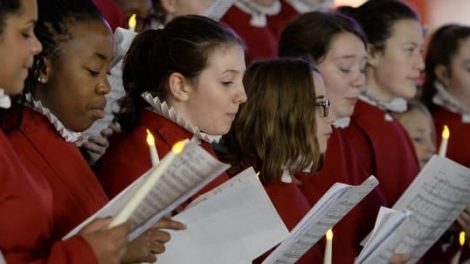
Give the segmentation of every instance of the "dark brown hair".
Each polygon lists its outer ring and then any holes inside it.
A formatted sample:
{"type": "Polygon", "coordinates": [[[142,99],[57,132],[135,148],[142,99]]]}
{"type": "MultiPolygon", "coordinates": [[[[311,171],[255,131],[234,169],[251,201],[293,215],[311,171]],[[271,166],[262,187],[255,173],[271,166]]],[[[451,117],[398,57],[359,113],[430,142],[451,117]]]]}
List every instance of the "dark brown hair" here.
{"type": "Polygon", "coordinates": [[[422,89],[422,99],[425,104],[431,111],[434,110],[435,106],[432,101],[433,98],[436,93],[436,89],[433,84],[437,81],[437,77],[435,73],[435,69],[438,65],[442,65],[448,68],[449,72],[451,62],[454,57],[459,51],[461,42],[469,37],[470,37],[470,27],[462,25],[450,24],[441,27],[433,34],[430,40],[425,60],[426,67],[425,70],[425,77],[422,89]]]}
{"type": "Polygon", "coordinates": [[[391,37],[393,27],[397,21],[404,20],[414,20],[419,21],[418,15],[416,13],[410,6],[399,0],[371,0],[366,2],[357,8],[353,9],[350,8],[346,9],[345,13],[355,18],[361,25],[367,37],[368,44],[372,45],[375,50],[384,50],[386,41],[391,37]]]}
{"type": "Polygon", "coordinates": [[[331,12],[327,13],[319,12],[310,12],[301,15],[289,23],[283,31],[280,38],[278,52],[279,56],[302,57],[306,56],[311,58],[318,64],[327,54],[333,39],[337,35],[341,33],[351,33],[358,37],[366,47],[366,40],[363,31],[357,22],[353,19],[339,13],[331,12]]]}
{"type": "Polygon", "coordinates": [[[141,94],[146,91],[154,96],[158,96],[162,101],[166,99],[168,92],[167,82],[170,75],[176,71],[189,80],[195,80],[207,66],[209,57],[215,50],[233,45],[242,45],[241,40],[233,31],[219,23],[206,17],[191,15],[177,17],[173,20],[163,29],[144,31],[135,38],[125,58],[123,73],[123,83],[127,95],[120,101],[121,111],[117,114],[119,122],[125,131],[131,131],[139,118],[137,109],[148,106],[142,99],[141,94]]]}

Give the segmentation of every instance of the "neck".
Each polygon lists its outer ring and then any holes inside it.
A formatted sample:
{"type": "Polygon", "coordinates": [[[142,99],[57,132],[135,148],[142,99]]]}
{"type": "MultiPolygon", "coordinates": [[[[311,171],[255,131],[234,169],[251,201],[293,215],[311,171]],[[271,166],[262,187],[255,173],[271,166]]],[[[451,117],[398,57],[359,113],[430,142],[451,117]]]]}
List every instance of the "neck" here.
{"type": "Polygon", "coordinates": [[[373,77],[371,75],[371,78],[367,78],[366,86],[368,90],[369,94],[370,92],[374,98],[380,101],[384,102],[388,102],[392,100],[393,99],[393,95],[391,94],[379,85],[373,77]]]}
{"type": "Polygon", "coordinates": [[[456,93],[453,89],[448,89],[449,94],[458,102],[463,106],[469,108],[470,108],[470,98],[468,96],[464,96],[461,94],[456,93]]]}

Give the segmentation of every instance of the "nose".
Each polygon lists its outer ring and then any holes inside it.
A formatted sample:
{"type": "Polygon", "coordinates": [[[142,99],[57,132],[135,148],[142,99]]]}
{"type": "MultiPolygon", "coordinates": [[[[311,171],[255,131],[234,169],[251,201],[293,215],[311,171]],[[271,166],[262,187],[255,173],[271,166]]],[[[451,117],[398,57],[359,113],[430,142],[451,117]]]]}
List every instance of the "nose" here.
{"type": "Polygon", "coordinates": [[[352,84],[354,88],[357,88],[361,90],[361,91],[365,90],[365,75],[364,73],[359,71],[354,77],[353,81],[352,79],[352,84]]]}
{"type": "Polygon", "coordinates": [[[426,152],[431,155],[436,153],[436,147],[434,143],[435,142],[429,141],[426,147],[426,152]]]}
{"type": "Polygon", "coordinates": [[[31,46],[31,50],[34,55],[40,54],[43,48],[43,47],[41,43],[37,38],[35,34],[33,34],[31,46]]]}
{"type": "Polygon", "coordinates": [[[241,104],[247,101],[247,96],[243,85],[239,88],[235,96],[234,95],[234,100],[233,100],[235,104],[241,104]]]}
{"type": "Polygon", "coordinates": [[[420,72],[424,70],[425,68],[425,64],[423,56],[420,52],[417,56],[416,61],[415,68],[419,70],[420,72]]]}
{"type": "Polygon", "coordinates": [[[104,95],[108,94],[111,90],[112,89],[108,80],[107,75],[108,74],[104,74],[104,76],[99,82],[97,86],[97,92],[100,94],[104,95]]]}

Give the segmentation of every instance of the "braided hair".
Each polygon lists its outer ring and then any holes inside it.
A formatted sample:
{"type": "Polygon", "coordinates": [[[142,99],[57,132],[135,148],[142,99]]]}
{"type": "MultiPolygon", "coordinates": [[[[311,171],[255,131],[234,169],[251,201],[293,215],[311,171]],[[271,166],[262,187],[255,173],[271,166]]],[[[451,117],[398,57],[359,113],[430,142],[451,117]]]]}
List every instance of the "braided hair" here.
{"type": "Polygon", "coordinates": [[[38,39],[43,44],[43,49],[41,53],[35,57],[34,63],[31,72],[26,80],[25,91],[32,91],[36,88],[37,80],[40,71],[44,66],[44,58],[48,58],[52,60],[59,58],[61,53],[60,44],[73,38],[69,28],[72,25],[77,22],[95,20],[101,20],[105,23],[101,14],[91,0],[37,0],[39,17],[35,29],[35,33],[38,39]]]}

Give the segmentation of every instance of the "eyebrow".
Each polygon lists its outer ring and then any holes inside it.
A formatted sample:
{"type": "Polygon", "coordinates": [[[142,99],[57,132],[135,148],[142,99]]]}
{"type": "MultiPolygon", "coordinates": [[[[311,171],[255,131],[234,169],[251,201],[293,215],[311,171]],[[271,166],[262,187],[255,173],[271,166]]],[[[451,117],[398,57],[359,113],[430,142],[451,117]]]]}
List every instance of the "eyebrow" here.
{"type": "Polygon", "coordinates": [[[92,56],[94,57],[98,57],[97,58],[103,61],[107,61],[108,59],[109,58],[105,55],[100,53],[96,53],[92,56]]]}
{"type": "Polygon", "coordinates": [[[223,70],[222,74],[229,73],[239,73],[242,71],[231,69],[229,69],[224,71],[223,70]]]}
{"type": "Polygon", "coordinates": [[[323,95],[320,95],[316,96],[317,101],[319,99],[325,99],[325,96],[323,95]]]}
{"type": "MultiPolygon", "coordinates": [[[[347,59],[354,59],[358,56],[354,55],[346,55],[342,56],[339,56],[335,58],[336,60],[347,59]]],[[[363,55],[365,56],[360,56],[361,59],[367,59],[367,55],[363,55]]]]}

